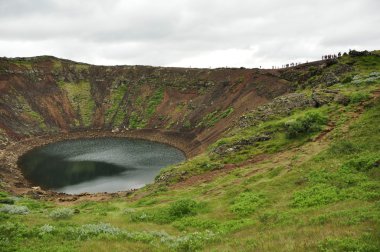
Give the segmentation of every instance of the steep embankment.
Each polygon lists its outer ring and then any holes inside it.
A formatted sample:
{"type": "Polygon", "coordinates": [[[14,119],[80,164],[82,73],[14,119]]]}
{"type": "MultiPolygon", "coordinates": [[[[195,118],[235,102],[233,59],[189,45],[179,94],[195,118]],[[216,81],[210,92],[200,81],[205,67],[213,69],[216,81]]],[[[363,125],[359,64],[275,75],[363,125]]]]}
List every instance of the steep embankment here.
{"type": "Polygon", "coordinates": [[[278,73],[253,69],[201,69],[167,68],[143,66],[95,66],[49,57],[0,59],[0,128],[3,135],[2,139],[16,140],[35,135],[98,129],[110,131],[120,131],[136,129],[162,129],[195,134],[198,140],[211,142],[230,125],[232,119],[251,109],[291,90],[289,82],[279,77],[278,73]]]}

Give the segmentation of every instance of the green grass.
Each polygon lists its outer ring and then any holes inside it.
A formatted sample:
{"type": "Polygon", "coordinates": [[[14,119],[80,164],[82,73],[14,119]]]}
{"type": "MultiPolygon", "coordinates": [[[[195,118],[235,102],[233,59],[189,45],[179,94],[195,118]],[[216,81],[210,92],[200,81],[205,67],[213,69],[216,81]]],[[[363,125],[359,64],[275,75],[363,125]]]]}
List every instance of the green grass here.
{"type": "Polygon", "coordinates": [[[142,117],[138,114],[139,113],[134,111],[130,114],[129,121],[129,128],[134,129],[140,129],[144,128],[147,124],[147,121],[142,117]]]}
{"type": "Polygon", "coordinates": [[[109,107],[106,109],[105,114],[105,122],[109,124],[111,124],[115,126],[120,126],[124,120],[126,112],[125,109],[123,102],[123,98],[124,98],[128,89],[128,85],[121,85],[117,88],[111,90],[109,98],[109,107]]]}
{"type": "Polygon", "coordinates": [[[244,192],[242,193],[241,193],[235,198],[230,207],[231,211],[239,216],[246,216],[251,214],[255,212],[260,207],[265,203],[265,196],[261,194],[259,194],[252,192],[244,192]]]}
{"type": "Polygon", "coordinates": [[[80,71],[78,72],[82,71],[87,70],[90,68],[90,65],[86,64],[75,64],[76,71],[80,71]]]}
{"type": "Polygon", "coordinates": [[[29,70],[32,70],[33,68],[33,63],[32,61],[28,61],[16,59],[12,59],[12,63],[17,65],[18,67],[25,68],[29,70]]]}
{"type": "Polygon", "coordinates": [[[350,98],[350,102],[353,103],[357,103],[369,100],[370,96],[371,95],[367,92],[362,92],[358,91],[360,92],[355,92],[351,94],[350,98]]]}
{"type": "Polygon", "coordinates": [[[61,70],[62,68],[62,62],[59,60],[53,60],[53,70],[57,72],[61,70]]]}
{"type": "Polygon", "coordinates": [[[213,126],[222,119],[227,117],[235,110],[231,107],[230,107],[225,110],[222,111],[218,110],[214,111],[204,116],[200,122],[195,126],[197,127],[204,127],[208,128],[213,126]]]}
{"type": "Polygon", "coordinates": [[[92,98],[91,90],[91,86],[89,82],[85,81],[80,81],[82,82],[76,83],[60,82],[59,84],[60,88],[66,92],[69,99],[73,108],[78,114],[83,122],[83,126],[89,127],[92,123],[92,118],[94,113],[95,107],[95,102],[92,98]]]}
{"type": "Polygon", "coordinates": [[[153,115],[156,109],[156,108],[161,102],[163,98],[164,92],[163,88],[158,88],[154,93],[149,99],[147,103],[146,113],[146,117],[149,118],[153,115]]]}
{"type": "Polygon", "coordinates": [[[217,161],[213,160],[207,155],[203,154],[186,161],[186,162],[171,166],[165,168],[161,170],[159,174],[156,178],[156,181],[164,181],[168,183],[173,183],[178,182],[184,179],[184,178],[203,173],[209,171],[216,170],[221,168],[221,163],[217,161]]]}
{"type": "Polygon", "coordinates": [[[129,119],[129,128],[134,129],[140,129],[146,127],[150,119],[155,113],[157,107],[162,101],[164,93],[164,89],[160,87],[159,86],[152,94],[152,95],[146,98],[140,97],[137,98],[136,101],[138,108],[130,114],[129,119]]]}

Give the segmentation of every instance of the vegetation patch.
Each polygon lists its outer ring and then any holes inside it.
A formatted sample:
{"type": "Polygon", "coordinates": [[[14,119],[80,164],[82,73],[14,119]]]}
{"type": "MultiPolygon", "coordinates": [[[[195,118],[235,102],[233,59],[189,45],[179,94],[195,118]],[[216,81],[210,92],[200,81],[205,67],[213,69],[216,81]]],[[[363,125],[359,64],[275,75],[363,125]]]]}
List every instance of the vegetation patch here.
{"type": "Polygon", "coordinates": [[[327,117],[316,111],[310,111],[312,112],[308,112],[303,115],[292,120],[287,121],[284,125],[286,133],[289,138],[293,138],[297,137],[306,133],[310,133],[320,131],[322,128],[327,122],[327,117]]]}
{"type": "Polygon", "coordinates": [[[261,194],[259,194],[252,192],[243,192],[236,197],[232,203],[230,210],[234,213],[240,216],[246,216],[256,211],[259,207],[263,206],[266,201],[265,196],[261,194]]]}
{"type": "Polygon", "coordinates": [[[125,117],[126,112],[125,109],[123,102],[128,89],[127,85],[124,84],[117,87],[112,88],[110,92],[109,101],[109,107],[106,109],[105,114],[105,119],[106,123],[111,124],[115,126],[120,126],[122,123],[125,117]]]}
{"type": "Polygon", "coordinates": [[[350,95],[350,102],[353,103],[358,103],[369,100],[370,96],[368,92],[355,92],[350,95]]]}
{"type": "Polygon", "coordinates": [[[344,199],[344,195],[342,195],[336,187],[332,186],[327,186],[324,184],[318,184],[306,189],[296,192],[293,197],[292,204],[293,207],[309,207],[320,206],[339,201],[344,199]]]}
{"type": "Polygon", "coordinates": [[[227,117],[235,110],[231,107],[230,107],[223,111],[217,110],[208,114],[204,117],[202,118],[201,122],[198,123],[196,127],[206,127],[206,128],[214,126],[214,125],[222,119],[227,117]]]}
{"type": "Polygon", "coordinates": [[[61,89],[65,90],[74,110],[76,110],[82,121],[84,126],[90,126],[92,122],[92,119],[95,107],[95,103],[92,97],[91,90],[91,86],[89,82],[85,81],[80,81],[82,82],[76,83],[60,82],[59,85],[61,89]]]}
{"type": "Polygon", "coordinates": [[[130,116],[129,117],[129,128],[134,129],[140,129],[146,127],[146,126],[149,121],[149,120],[154,114],[158,105],[162,102],[163,97],[164,93],[164,89],[160,87],[146,100],[144,100],[140,97],[137,98],[138,104],[140,104],[140,108],[136,111],[131,112],[130,116]]]}
{"type": "Polygon", "coordinates": [[[61,219],[67,219],[73,216],[74,212],[75,211],[69,208],[60,208],[53,210],[49,215],[49,217],[56,220],[61,219]]]}
{"type": "Polygon", "coordinates": [[[10,205],[6,205],[0,208],[0,212],[11,214],[19,214],[24,215],[29,214],[29,209],[25,206],[10,205]]]}
{"type": "Polygon", "coordinates": [[[193,200],[189,199],[181,199],[172,203],[167,207],[163,208],[159,208],[153,209],[149,211],[140,211],[131,213],[130,216],[131,220],[137,222],[153,222],[162,224],[165,223],[170,223],[176,220],[180,219],[184,217],[196,215],[203,204],[198,203],[193,200]]]}

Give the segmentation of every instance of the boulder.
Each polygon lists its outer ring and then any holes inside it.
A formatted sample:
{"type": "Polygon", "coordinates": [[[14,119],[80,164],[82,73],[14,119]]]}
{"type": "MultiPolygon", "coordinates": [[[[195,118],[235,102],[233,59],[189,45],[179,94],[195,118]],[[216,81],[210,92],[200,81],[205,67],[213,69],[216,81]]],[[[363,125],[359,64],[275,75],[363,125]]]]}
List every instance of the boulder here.
{"type": "Polygon", "coordinates": [[[267,141],[271,139],[270,132],[267,133],[251,137],[244,139],[242,139],[234,143],[227,144],[223,144],[213,149],[213,153],[223,156],[227,154],[236,152],[242,150],[245,146],[254,145],[255,145],[259,142],[267,141]]]}
{"type": "Polygon", "coordinates": [[[339,78],[332,72],[326,72],[319,78],[319,82],[323,85],[327,87],[331,86],[339,82],[339,78]]]}
{"type": "Polygon", "coordinates": [[[325,91],[327,90],[314,90],[312,94],[312,98],[315,102],[317,107],[319,107],[332,102],[335,99],[336,93],[328,92],[325,91]]]}

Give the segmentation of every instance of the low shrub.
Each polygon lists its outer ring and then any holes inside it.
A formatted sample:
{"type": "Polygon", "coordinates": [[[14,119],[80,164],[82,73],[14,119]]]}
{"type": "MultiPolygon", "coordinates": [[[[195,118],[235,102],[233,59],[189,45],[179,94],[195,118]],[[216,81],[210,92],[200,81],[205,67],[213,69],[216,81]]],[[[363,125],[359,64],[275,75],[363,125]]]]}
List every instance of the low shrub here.
{"type": "Polygon", "coordinates": [[[323,125],[327,124],[327,117],[323,116],[321,113],[314,111],[310,112],[308,112],[298,118],[287,121],[284,125],[286,133],[289,138],[294,138],[306,133],[310,133],[320,131],[323,125]]]}
{"type": "Polygon", "coordinates": [[[193,216],[197,214],[199,209],[202,205],[193,200],[189,199],[182,199],[171,203],[168,207],[158,208],[131,213],[130,214],[130,220],[137,222],[153,222],[161,224],[170,223],[181,218],[189,216],[193,216]]]}
{"type": "Polygon", "coordinates": [[[74,213],[74,210],[69,208],[59,208],[54,210],[48,215],[53,219],[57,219],[55,220],[62,219],[67,219],[71,217],[74,213]]]}
{"type": "Polygon", "coordinates": [[[358,103],[369,100],[370,96],[369,93],[365,92],[356,92],[350,95],[350,103],[358,103]]]}
{"type": "Polygon", "coordinates": [[[77,229],[78,234],[81,240],[82,239],[88,238],[90,237],[97,236],[101,234],[105,234],[113,236],[118,235],[122,232],[119,228],[115,227],[108,223],[100,223],[96,224],[87,224],[83,225],[77,229]]]}
{"type": "Polygon", "coordinates": [[[376,201],[380,200],[380,185],[378,182],[372,181],[365,181],[367,182],[360,183],[358,188],[357,189],[354,193],[356,193],[354,195],[355,197],[363,200],[376,201]]]}
{"type": "Polygon", "coordinates": [[[120,238],[140,242],[153,244],[157,242],[177,251],[196,251],[200,249],[208,242],[219,240],[218,234],[208,230],[201,232],[186,233],[180,237],[172,236],[163,231],[136,231],[134,232],[125,230],[115,227],[108,223],[99,223],[97,224],[86,224],[79,227],[73,228],[67,230],[68,234],[73,239],[85,240],[99,237],[112,238],[120,238]]]}
{"type": "Polygon", "coordinates": [[[176,218],[181,218],[187,216],[195,215],[197,212],[197,208],[198,204],[194,200],[188,199],[184,199],[173,202],[169,205],[168,214],[172,217],[178,219],[176,218]]]}
{"type": "Polygon", "coordinates": [[[231,211],[236,214],[240,216],[246,216],[256,211],[257,208],[263,205],[266,201],[266,199],[264,195],[253,192],[244,192],[240,194],[234,199],[234,200],[230,208],[231,211]]]}
{"type": "Polygon", "coordinates": [[[0,208],[0,212],[11,214],[17,214],[24,215],[29,214],[29,210],[28,207],[24,206],[10,205],[6,205],[0,208]]]}
{"type": "Polygon", "coordinates": [[[205,243],[218,240],[218,235],[210,231],[207,230],[203,232],[196,232],[185,235],[177,238],[173,241],[169,241],[169,246],[173,248],[178,251],[199,251],[205,244],[205,243]]]}
{"type": "Polygon", "coordinates": [[[314,185],[321,184],[326,184],[337,187],[339,189],[350,188],[348,187],[356,186],[368,180],[368,178],[365,174],[361,173],[357,173],[356,171],[352,172],[352,171],[344,167],[335,172],[331,172],[325,169],[312,171],[308,176],[308,181],[314,185]]]}
{"type": "Polygon", "coordinates": [[[345,196],[341,195],[339,191],[336,187],[325,184],[318,184],[300,191],[295,192],[293,195],[291,206],[297,208],[311,207],[320,206],[339,201],[345,196]]]}
{"type": "Polygon", "coordinates": [[[380,165],[380,156],[379,156],[375,154],[370,154],[372,155],[364,155],[351,159],[343,164],[343,168],[344,167],[351,170],[361,171],[363,172],[368,171],[376,167],[379,167],[380,165]]]}
{"type": "Polygon", "coordinates": [[[298,136],[298,135],[306,132],[307,130],[301,120],[293,119],[294,120],[290,120],[285,123],[286,132],[289,138],[292,138],[298,136]]]}
{"type": "Polygon", "coordinates": [[[46,225],[41,226],[39,229],[41,235],[48,234],[54,232],[55,228],[55,227],[49,224],[44,224],[46,225]]]}

